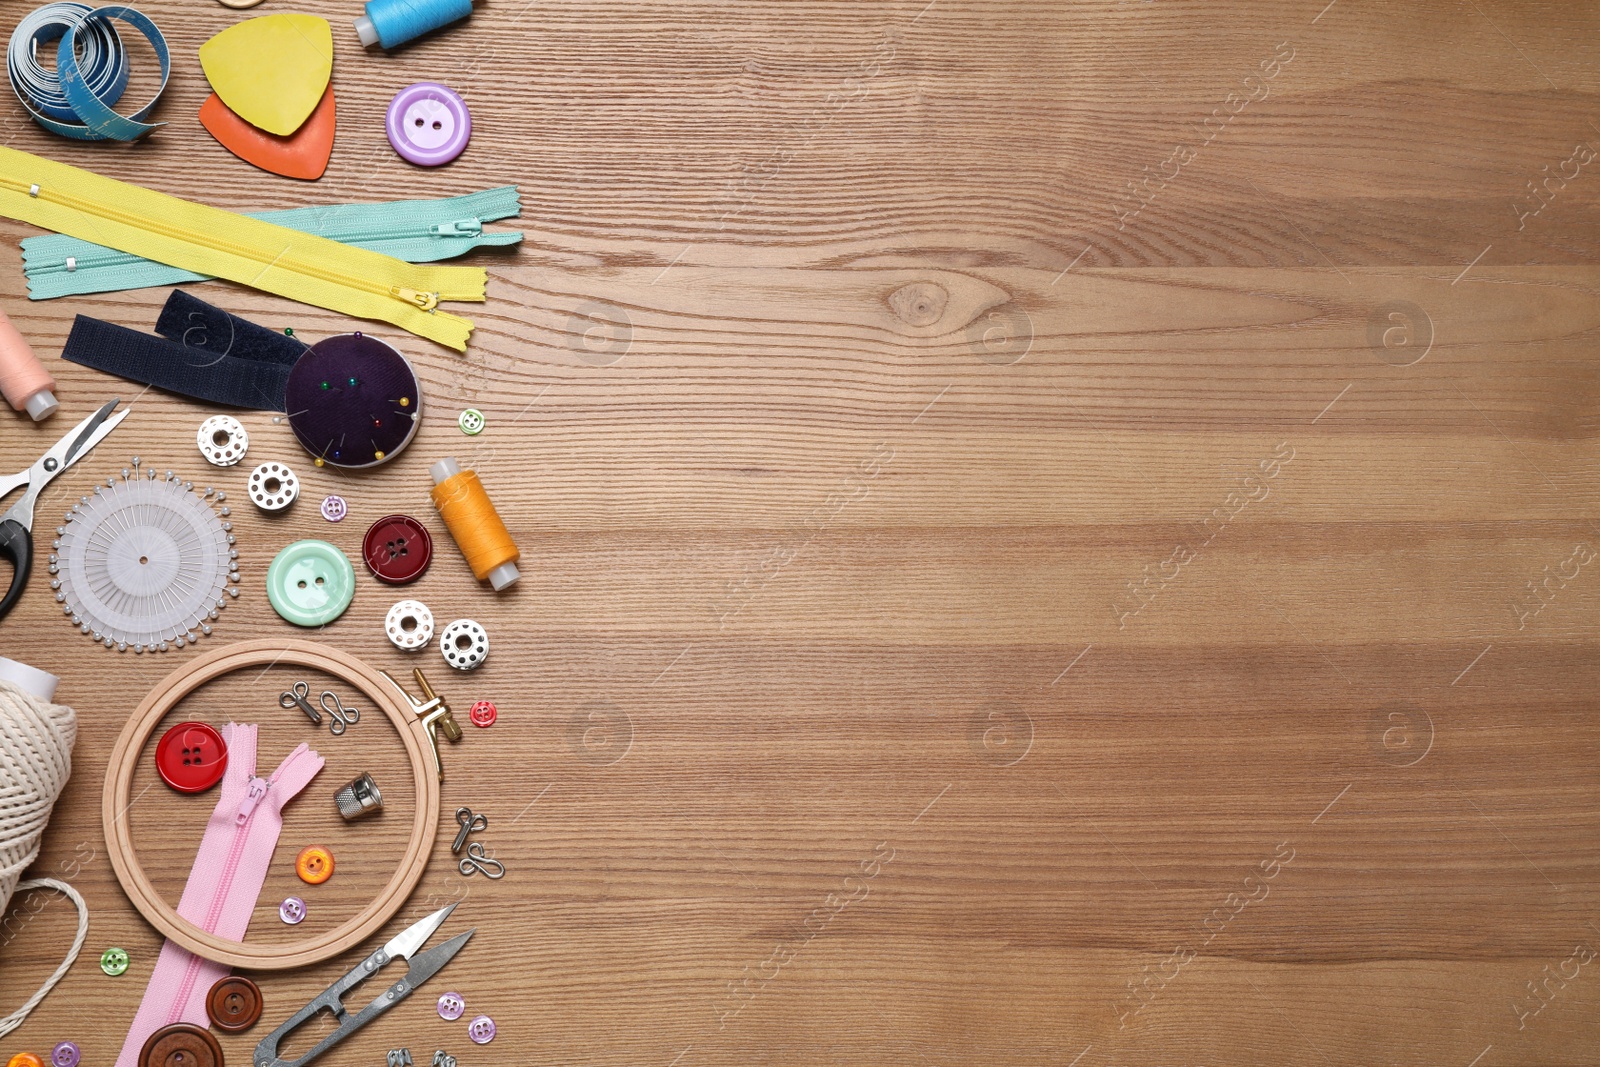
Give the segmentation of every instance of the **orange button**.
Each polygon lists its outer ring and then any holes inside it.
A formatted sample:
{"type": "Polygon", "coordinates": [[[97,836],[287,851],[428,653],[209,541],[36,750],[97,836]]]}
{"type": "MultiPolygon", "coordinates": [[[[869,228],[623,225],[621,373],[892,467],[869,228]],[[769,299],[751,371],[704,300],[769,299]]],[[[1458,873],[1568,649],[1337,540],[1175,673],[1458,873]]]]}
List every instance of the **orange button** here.
{"type": "Polygon", "coordinates": [[[333,856],[328,850],[320,846],[308,846],[298,854],[295,865],[298,876],[307,884],[320,884],[331,878],[335,865],[333,856]]]}
{"type": "Polygon", "coordinates": [[[15,1053],[9,1060],[6,1067],[44,1067],[43,1061],[36,1055],[30,1052],[15,1053]]]}

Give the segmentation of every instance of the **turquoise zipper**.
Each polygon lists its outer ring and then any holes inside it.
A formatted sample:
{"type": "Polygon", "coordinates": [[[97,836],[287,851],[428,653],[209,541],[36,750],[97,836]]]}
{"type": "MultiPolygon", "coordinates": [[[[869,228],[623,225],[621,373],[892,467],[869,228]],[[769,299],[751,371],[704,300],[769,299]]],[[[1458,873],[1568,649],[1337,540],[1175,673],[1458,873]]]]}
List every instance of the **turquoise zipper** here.
{"type": "MultiPolygon", "coordinates": [[[[478,247],[515,245],[523,238],[520,230],[485,232],[483,223],[520,215],[520,203],[516,186],[506,186],[451,198],[340,205],[251,213],[250,217],[390,255],[415,264],[454,258],[478,247]]],[[[68,236],[53,234],[23,239],[22,248],[30,299],[43,300],[65,296],[172,285],[208,279],[204,276],[68,236]]]]}

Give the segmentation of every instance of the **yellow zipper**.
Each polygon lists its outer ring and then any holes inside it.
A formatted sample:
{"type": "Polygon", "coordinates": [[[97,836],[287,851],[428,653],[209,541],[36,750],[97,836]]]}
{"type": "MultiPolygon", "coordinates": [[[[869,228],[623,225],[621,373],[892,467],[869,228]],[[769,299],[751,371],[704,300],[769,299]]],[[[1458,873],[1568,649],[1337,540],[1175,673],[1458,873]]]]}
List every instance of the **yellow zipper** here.
{"type": "Polygon", "coordinates": [[[182,269],[226,279],[333,311],[388,322],[463,352],[473,327],[469,319],[437,310],[440,301],[485,301],[486,276],[482,268],[409,264],[392,257],[171,196],[0,146],[0,214],[182,269]]]}

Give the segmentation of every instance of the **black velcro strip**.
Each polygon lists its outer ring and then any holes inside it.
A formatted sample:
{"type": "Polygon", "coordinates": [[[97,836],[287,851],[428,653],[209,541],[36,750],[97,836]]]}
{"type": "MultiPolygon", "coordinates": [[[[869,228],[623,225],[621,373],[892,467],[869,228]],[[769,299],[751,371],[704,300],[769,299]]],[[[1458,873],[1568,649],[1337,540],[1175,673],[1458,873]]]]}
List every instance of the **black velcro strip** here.
{"type": "Polygon", "coordinates": [[[62,359],[210,403],[255,410],[283,412],[286,382],[292,366],[288,364],[241,358],[183,345],[83,315],[77,315],[62,353],[62,359]]]}
{"type": "Polygon", "coordinates": [[[308,346],[294,338],[238,317],[211,305],[181,289],[173,289],[156,323],[156,333],[177,344],[240,360],[292,366],[308,346]]]}

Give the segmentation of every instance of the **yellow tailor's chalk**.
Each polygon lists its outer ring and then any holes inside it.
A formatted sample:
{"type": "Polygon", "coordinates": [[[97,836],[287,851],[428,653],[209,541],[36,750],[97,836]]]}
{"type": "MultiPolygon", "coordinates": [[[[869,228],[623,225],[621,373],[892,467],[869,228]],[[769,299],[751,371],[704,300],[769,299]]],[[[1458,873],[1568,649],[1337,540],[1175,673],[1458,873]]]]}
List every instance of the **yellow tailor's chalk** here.
{"type": "Polygon", "coordinates": [[[333,54],[331,28],[325,19],[309,15],[285,13],[247,19],[214,36],[198,49],[201,65],[214,90],[229,109],[253,125],[278,136],[292,135],[309,117],[322,98],[330,80],[333,54]]]}

